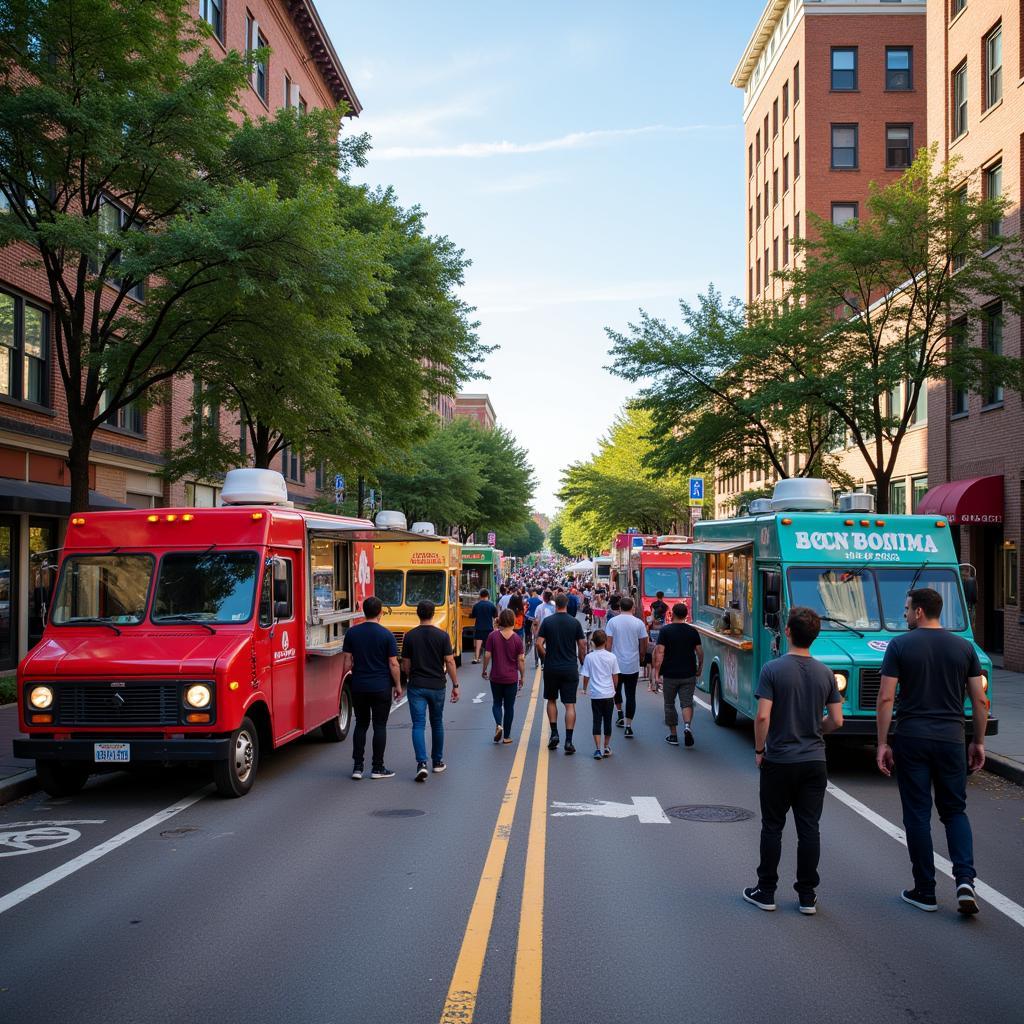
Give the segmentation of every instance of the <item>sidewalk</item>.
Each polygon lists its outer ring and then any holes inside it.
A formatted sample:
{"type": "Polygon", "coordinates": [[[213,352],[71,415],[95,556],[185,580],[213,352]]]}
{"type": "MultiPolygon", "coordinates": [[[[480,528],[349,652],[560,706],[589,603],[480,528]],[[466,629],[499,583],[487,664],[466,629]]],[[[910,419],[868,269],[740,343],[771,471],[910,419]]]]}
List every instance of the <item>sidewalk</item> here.
{"type": "Polygon", "coordinates": [[[11,752],[13,740],[21,735],[18,727],[17,704],[0,706],[0,804],[8,802],[35,790],[37,787],[33,761],[16,759],[11,752]]]}
{"type": "Polygon", "coordinates": [[[999,733],[986,740],[986,751],[988,758],[987,769],[1020,785],[1024,785],[1024,674],[995,667],[993,674],[992,710],[999,723],[999,733]]]}

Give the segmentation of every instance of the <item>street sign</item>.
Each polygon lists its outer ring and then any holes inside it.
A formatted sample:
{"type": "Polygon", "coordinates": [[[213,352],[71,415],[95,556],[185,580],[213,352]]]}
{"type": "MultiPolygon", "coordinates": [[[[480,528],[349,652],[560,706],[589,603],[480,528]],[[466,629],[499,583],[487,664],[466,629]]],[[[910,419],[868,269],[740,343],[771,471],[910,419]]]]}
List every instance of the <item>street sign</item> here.
{"type": "Polygon", "coordinates": [[[492,531],[487,533],[487,542],[488,546],[494,546],[496,542],[496,533],[492,531]]]}
{"type": "Polygon", "coordinates": [[[634,535],[639,533],[639,528],[635,527],[628,527],[627,534],[634,535]]]}
{"type": "Polygon", "coordinates": [[[644,540],[642,536],[638,535],[634,535],[631,539],[631,548],[643,548],[644,544],[644,540]]]}
{"type": "Polygon", "coordinates": [[[345,479],[341,474],[337,474],[334,479],[335,499],[335,504],[340,504],[344,502],[345,498],[345,479]]]}
{"type": "Polygon", "coordinates": [[[689,502],[691,506],[702,505],[704,500],[704,477],[691,477],[689,480],[689,502]]]}
{"type": "Polygon", "coordinates": [[[702,516],[702,506],[695,506],[690,509],[691,523],[695,523],[701,520],[702,516]]]}

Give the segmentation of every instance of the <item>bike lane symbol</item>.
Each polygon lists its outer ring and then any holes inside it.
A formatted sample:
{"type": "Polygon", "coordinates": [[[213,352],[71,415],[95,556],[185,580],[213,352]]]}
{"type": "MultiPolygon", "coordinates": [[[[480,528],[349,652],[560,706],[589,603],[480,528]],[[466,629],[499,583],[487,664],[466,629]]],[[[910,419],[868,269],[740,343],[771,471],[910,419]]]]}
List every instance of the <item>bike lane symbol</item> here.
{"type": "Polygon", "coordinates": [[[105,824],[105,819],[83,819],[81,820],[16,822],[0,824],[0,858],[17,856],[52,850],[72,843],[81,837],[81,832],[72,826],[80,825],[105,824]]]}

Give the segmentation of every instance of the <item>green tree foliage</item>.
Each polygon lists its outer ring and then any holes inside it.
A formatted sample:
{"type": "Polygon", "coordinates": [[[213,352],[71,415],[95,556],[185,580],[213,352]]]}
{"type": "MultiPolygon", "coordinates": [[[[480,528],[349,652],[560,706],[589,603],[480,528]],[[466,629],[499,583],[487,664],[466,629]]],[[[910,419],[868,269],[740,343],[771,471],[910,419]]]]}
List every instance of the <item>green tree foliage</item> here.
{"type": "Polygon", "coordinates": [[[497,534],[496,546],[506,554],[524,558],[529,555],[539,553],[543,548],[545,537],[543,530],[536,524],[532,518],[526,518],[519,527],[510,531],[507,530],[497,534]]]}
{"type": "Polygon", "coordinates": [[[274,119],[239,124],[237,94],[246,87],[251,61],[234,52],[215,60],[202,45],[206,30],[186,0],[8,0],[0,11],[0,185],[10,209],[0,220],[0,245],[17,244],[24,261],[45,271],[52,311],[55,364],[69,417],[72,508],[88,506],[88,460],[94,433],[114,411],[151,400],[154,387],[189,367],[199,355],[238,333],[277,292],[315,303],[338,277],[324,282],[323,224],[332,222],[332,190],[339,163],[339,111],[312,112],[301,119],[286,111],[274,119]]]}
{"type": "Polygon", "coordinates": [[[552,551],[558,554],[570,557],[574,554],[565,544],[563,540],[563,534],[564,530],[563,521],[563,514],[560,512],[553,517],[550,524],[547,539],[552,551]]]}
{"type": "Polygon", "coordinates": [[[608,433],[599,443],[598,451],[590,460],[570,465],[563,473],[559,498],[565,503],[560,519],[561,529],[560,542],[574,555],[586,552],[594,553],[609,547],[616,533],[635,526],[643,533],[659,534],[682,528],[688,521],[688,476],[670,470],[649,468],[656,446],[660,443],[652,414],[640,406],[630,406],[617,416],[608,433]]]}

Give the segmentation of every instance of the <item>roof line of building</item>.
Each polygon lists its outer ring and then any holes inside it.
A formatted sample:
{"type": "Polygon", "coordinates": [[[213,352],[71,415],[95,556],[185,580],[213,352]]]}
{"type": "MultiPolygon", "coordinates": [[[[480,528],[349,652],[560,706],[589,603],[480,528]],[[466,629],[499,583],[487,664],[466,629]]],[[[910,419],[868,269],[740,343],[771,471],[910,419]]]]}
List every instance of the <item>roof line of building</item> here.
{"type": "Polygon", "coordinates": [[[358,116],[363,108],[320,17],[313,0],[288,0],[287,6],[289,14],[303,35],[311,57],[323,77],[336,101],[344,101],[349,107],[348,116],[358,116]]]}
{"type": "Polygon", "coordinates": [[[787,5],[790,0],[768,0],[754,31],[732,75],[731,84],[738,88],[745,88],[766,44],[770,38],[787,5]]]}

